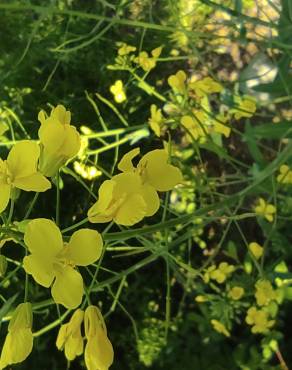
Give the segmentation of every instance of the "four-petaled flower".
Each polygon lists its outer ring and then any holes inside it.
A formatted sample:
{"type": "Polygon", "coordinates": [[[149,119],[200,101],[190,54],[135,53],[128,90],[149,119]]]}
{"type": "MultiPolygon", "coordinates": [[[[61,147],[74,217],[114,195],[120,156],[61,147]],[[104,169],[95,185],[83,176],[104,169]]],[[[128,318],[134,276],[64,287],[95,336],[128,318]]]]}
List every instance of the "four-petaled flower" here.
{"type": "Polygon", "coordinates": [[[180,170],[176,167],[167,163],[168,155],[164,149],[160,150],[154,150],[144,155],[135,169],[132,163],[133,158],[139,154],[140,148],[135,148],[124,156],[119,163],[118,168],[123,172],[102,183],[99,190],[99,197],[97,202],[88,210],[89,222],[96,223],[108,222],[112,220],[121,225],[130,226],[140,221],[145,217],[154,215],[158,210],[160,203],[157,191],[166,191],[170,190],[176,185],[182,181],[182,176],[180,170]]]}
{"type": "Polygon", "coordinates": [[[171,88],[176,92],[180,94],[184,94],[186,90],[186,86],[185,84],[186,78],[187,78],[185,73],[183,70],[179,70],[175,75],[172,75],[168,77],[168,83],[171,88]]]}
{"type": "Polygon", "coordinates": [[[276,210],[275,206],[271,204],[267,204],[265,200],[263,198],[259,198],[258,203],[258,205],[254,207],[255,213],[259,216],[261,216],[267,219],[267,221],[272,222],[274,218],[274,214],[276,213],[276,210]]]}
{"type": "Polygon", "coordinates": [[[40,149],[38,143],[31,141],[22,141],[15,144],[8,154],[7,160],[3,161],[0,157],[0,213],[5,210],[14,189],[19,189],[27,191],[43,192],[51,188],[51,184],[41,173],[37,171],[37,165],[40,154],[40,149]]]}
{"type": "Polygon", "coordinates": [[[39,112],[38,118],[41,124],[41,126],[38,132],[42,149],[40,159],[40,171],[45,175],[49,177],[54,176],[61,167],[66,164],[66,162],[77,154],[81,145],[80,136],[75,127],[70,125],[71,117],[70,111],[66,111],[65,107],[59,104],[57,107],[53,108],[49,117],[44,110],[39,112]]]}
{"type": "Polygon", "coordinates": [[[111,86],[110,87],[110,91],[113,95],[114,96],[114,100],[118,103],[121,103],[127,99],[123,84],[122,80],[118,80],[111,86]]]}
{"type": "Polygon", "coordinates": [[[266,311],[259,309],[259,310],[255,307],[253,306],[248,309],[246,318],[246,322],[248,325],[252,325],[252,330],[251,328],[252,333],[264,333],[266,332],[274,325],[275,321],[273,320],[269,320],[268,314],[266,311]]]}
{"type": "Polygon", "coordinates": [[[32,350],[33,346],[32,321],[32,310],[31,303],[26,302],[18,305],[13,314],[8,327],[8,332],[2,349],[0,363],[0,369],[3,369],[7,366],[13,364],[22,362],[28,357],[32,350]]]}
{"type": "Polygon", "coordinates": [[[59,229],[53,221],[41,218],[32,220],[28,225],[24,236],[24,240],[31,254],[25,257],[23,263],[24,268],[27,273],[32,275],[35,281],[39,284],[47,288],[52,285],[51,291],[54,301],[61,304],[67,308],[73,309],[77,307],[81,302],[84,290],[82,276],[75,268],[75,266],[86,266],[92,264],[100,257],[102,250],[102,240],[101,236],[97,231],[89,229],[81,229],[73,233],[68,243],[63,242],[62,235],[59,229]]]}

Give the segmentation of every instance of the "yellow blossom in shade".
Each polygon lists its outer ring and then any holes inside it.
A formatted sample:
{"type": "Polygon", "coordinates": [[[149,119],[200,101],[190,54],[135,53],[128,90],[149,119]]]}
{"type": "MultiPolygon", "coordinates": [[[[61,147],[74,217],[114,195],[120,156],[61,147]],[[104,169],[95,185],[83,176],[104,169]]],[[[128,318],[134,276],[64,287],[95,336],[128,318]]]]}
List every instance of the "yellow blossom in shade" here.
{"type": "Polygon", "coordinates": [[[122,80],[117,80],[110,88],[110,92],[113,94],[114,98],[114,99],[117,103],[121,103],[125,101],[127,99],[122,80]]]}
{"type": "Polygon", "coordinates": [[[64,350],[65,355],[68,361],[73,361],[75,358],[83,353],[83,338],[81,332],[81,325],[83,321],[84,315],[84,311],[78,308],[73,314],[69,322],[64,324],[60,327],[56,342],[56,345],[59,350],[64,350]]]}
{"type": "Polygon", "coordinates": [[[258,260],[259,259],[260,259],[263,253],[263,247],[261,246],[257,243],[255,242],[251,242],[253,243],[250,243],[248,247],[253,256],[258,260]]]}
{"type": "Polygon", "coordinates": [[[258,216],[261,216],[267,219],[267,221],[272,222],[274,218],[274,214],[276,213],[276,209],[274,205],[270,204],[267,204],[265,200],[263,198],[259,198],[258,201],[258,205],[254,208],[255,212],[258,216]]]}
{"type": "Polygon", "coordinates": [[[214,329],[215,330],[219,333],[225,335],[226,337],[230,337],[230,333],[227,329],[224,324],[223,325],[220,321],[213,319],[212,318],[211,323],[214,329]]]}
{"type": "Polygon", "coordinates": [[[234,118],[238,120],[239,119],[243,117],[247,117],[248,118],[253,116],[256,110],[256,99],[251,96],[247,96],[247,95],[243,97],[237,96],[235,96],[234,101],[235,105],[236,103],[236,108],[231,109],[230,112],[234,114],[234,118]]]}
{"type": "Polygon", "coordinates": [[[43,174],[50,177],[54,176],[61,167],[66,164],[66,162],[75,156],[79,151],[81,145],[80,136],[75,127],[70,125],[71,117],[70,111],[66,111],[66,108],[62,105],[58,105],[57,107],[53,108],[49,117],[44,110],[39,112],[38,118],[41,124],[41,126],[38,132],[41,145],[41,152],[39,168],[43,174]]]}
{"type": "Polygon", "coordinates": [[[130,54],[131,52],[135,52],[136,51],[136,47],[129,45],[123,42],[118,42],[117,45],[119,47],[118,51],[118,55],[123,56],[130,54]]]}
{"type": "Polygon", "coordinates": [[[136,167],[133,166],[132,161],[139,153],[141,149],[137,148],[124,155],[118,165],[119,170],[123,171],[109,180],[104,181],[100,187],[98,201],[89,209],[88,213],[89,221],[95,223],[108,222],[112,220],[121,225],[130,226],[140,221],[146,216],[151,216],[155,214],[159,208],[160,203],[157,191],[166,191],[170,190],[176,185],[182,181],[182,174],[178,168],[167,163],[168,155],[164,149],[160,150],[154,150],[143,156],[136,167]]]}
{"type": "Polygon", "coordinates": [[[195,301],[199,303],[203,303],[208,301],[208,298],[207,297],[202,295],[199,295],[195,297],[195,301]]]}
{"type": "Polygon", "coordinates": [[[26,272],[32,275],[35,281],[39,284],[47,288],[52,286],[51,291],[54,301],[61,304],[67,308],[72,309],[78,307],[81,302],[84,290],[82,276],[75,268],[75,266],[86,266],[92,264],[100,257],[102,249],[102,240],[101,236],[97,231],[88,229],[81,229],[73,233],[68,243],[63,242],[62,235],[59,229],[53,221],[46,219],[40,218],[30,221],[25,231],[24,240],[27,247],[31,254],[25,257],[23,261],[23,266],[26,272]]]}
{"type": "Polygon", "coordinates": [[[279,183],[286,184],[292,184],[292,171],[288,165],[282,165],[279,170],[280,172],[278,176],[277,175],[277,180],[279,183]]]}
{"type": "Polygon", "coordinates": [[[187,130],[190,135],[196,140],[200,138],[205,138],[206,134],[202,126],[205,119],[205,113],[202,111],[196,111],[198,112],[194,112],[194,116],[192,116],[186,115],[181,118],[181,123],[187,130]]]}
{"type": "Polygon", "coordinates": [[[248,325],[252,325],[252,327],[251,331],[254,333],[264,333],[266,332],[274,325],[275,321],[273,320],[269,320],[268,314],[266,311],[259,309],[259,311],[256,307],[252,307],[248,309],[246,318],[246,322],[248,325]]]}
{"type": "Polygon", "coordinates": [[[113,362],[114,354],[112,345],[110,341],[107,336],[107,331],[104,320],[100,311],[96,306],[89,306],[85,311],[84,320],[85,334],[87,341],[85,348],[85,363],[88,370],[108,370],[113,362]]]}
{"type": "Polygon", "coordinates": [[[217,268],[216,269],[209,272],[210,278],[217,281],[218,284],[224,283],[229,276],[233,273],[235,269],[233,265],[230,265],[226,262],[221,262],[217,268]]]}
{"type": "Polygon", "coordinates": [[[2,349],[0,361],[0,369],[2,369],[9,365],[22,362],[28,357],[32,350],[33,346],[32,321],[32,308],[29,302],[18,305],[13,314],[8,327],[8,332],[2,349]]]}
{"type": "Polygon", "coordinates": [[[184,94],[186,90],[186,86],[185,83],[186,79],[186,75],[184,71],[180,70],[174,75],[172,75],[168,77],[168,83],[171,88],[176,92],[182,94],[184,94]]]}
{"type": "Polygon", "coordinates": [[[219,133],[223,135],[228,138],[229,137],[231,132],[231,128],[226,124],[228,117],[225,117],[221,115],[218,115],[214,121],[213,128],[216,133],[219,133]]]}
{"type": "Polygon", "coordinates": [[[216,93],[220,93],[223,89],[223,87],[217,82],[210,77],[206,77],[202,79],[188,84],[189,88],[195,91],[195,93],[198,97],[202,97],[209,94],[216,93]]]}
{"type": "Polygon", "coordinates": [[[260,280],[255,284],[256,291],[255,295],[257,303],[260,306],[264,306],[268,305],[271,301],[276,300],[277,296],[276,292],[273,288],[269,280],[260,280]]]}
{"type": "Polygon", "coordinates": [[[228,291],[228,296],[234,300],[240,300],[244,294],[244,289],[242,287],[236,286],[234,288],[233,286],[229,292],[228,291]]]}
{"type": "Polygon", "coordinates": [[[156,105],[152,104],[150,109],[151,115],[151,116],[148,121],[151,128],[158,137],[160,137],[161,133],[161,126],[162,126],[164,122],[164,118],[162,114],[161,109],[158,109],[156,105]]]}
{"type": "Polygon", "coordinates": [[[157,61],[162,51],[162,47],[160,47],[153,49],[151,52],[151,56],[145,51],[140,52],[138,56],[135,60],[136,63],[140,65],[142,69],[146,72],[148,72],[154,68],[155,68],[157,61]]]}
{"type": "Polygon", "coordinates": [[[31,141],[22,141],[15,144],[8,154],[7,160],[3,161],[0,157],[0,213],[4,211],[7,206],[12,193],[15,188],[27,191],[43,192],[51,188],[51,184],[41,173],[37,171],[37,165],[40,154],[40,149],[38,143],[31,141]]]}

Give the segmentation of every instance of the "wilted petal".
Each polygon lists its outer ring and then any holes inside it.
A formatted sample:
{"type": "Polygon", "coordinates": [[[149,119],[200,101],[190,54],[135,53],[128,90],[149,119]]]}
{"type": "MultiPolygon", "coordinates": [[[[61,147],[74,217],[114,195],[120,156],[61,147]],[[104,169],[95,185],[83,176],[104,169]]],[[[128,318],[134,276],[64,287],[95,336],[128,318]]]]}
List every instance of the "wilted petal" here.
{"type": "Polygon", "coordinates": [[[61,304],[69,309],[74,309],[79,306],[82,300],[83,292],[84,292],[83,287],[83,282],[82,277],[78,271],[69,266],[66,266],[56,273],[56,279],[53,284],[51,292],[53,298],[55,302],[61,304]]]}
{"type": "Polygon", "coordinates": [[[85,266],[89,265],[93,263],[100,257],[102,250],[103,243],[101,235],[97,231],[89,229],[82,229],[73,233],[68,244],[66,254],[66,258],[71,261],[75,264],[81,266],[85,266]]]}
{"type": "Polygon", "coordinates": [[[44,260],[49,256],[53,257],[62,250],[63,246],[62,234],[57,226],[53,221],[43,218],[31,220],[27,226],[24,237],[24,241],[28,248],[30,252],[38,255],[42,255],[44,260]]]}

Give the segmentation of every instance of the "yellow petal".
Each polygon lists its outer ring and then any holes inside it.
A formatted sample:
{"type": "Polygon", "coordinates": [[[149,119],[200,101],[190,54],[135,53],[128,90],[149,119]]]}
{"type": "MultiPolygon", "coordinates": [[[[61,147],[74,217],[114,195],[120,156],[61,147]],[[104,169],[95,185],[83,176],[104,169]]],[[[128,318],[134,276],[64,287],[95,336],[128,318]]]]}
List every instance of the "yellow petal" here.
{"type": "Polygon", "coordinates": [[[67,160],[75,156],[78,152],[80,148],[81,144],[80,136],[75,127],[71,126],[67,126],[66,128],[65,126],[65,138],[61,149],[60,150],[62,155],[64,155],[67,159],[67,160]]]}
{"type": "Polygon", "coordinates": [[[48,257],[53,257],[57,255],[57,253],[61,251],[63,247],[62,235],[59,229],[53,221],[47,219],[41,218],[30,221],[26,229],[24,237],[25,244],[27,245],[30,252],[41,256],[45,259],[48,257]]]}
{"type": "Polygon", "coordinates": [[[38,132],[39,137],[41,142],[45,148],[48,153],[55,153],[62,149],[63,143],[66,137],[65,126],[60,123],[60,122],[51,118],[48,118],[41,126],[38,132]]]}
{"type": "Polygon", "coordinates": [[[127,226],[131,226],[139,222],[144,218],[146,214],[147,206],[143,197],[141,194],[130,194],[122,204],[114,217],[114,220],[117,224],[127,226]]]}
{"type": "Polygon", "coordinates": [[[112,215],[107,213],[106,211],[112,201],[113,195],[113,191],[116,184],[117,183],[111,180],[105,180],[101,185],[99,189],[99,195],[98,200],[89,210],[87,214],[90,222],[94,223],[98,223],[107,222],[112,220],[112,215]]]}
{"type": "Polygon", "coordinates": [[[89,229],[82,229],[73,233],[70,239],[67,252],[66,257],[75,264],[81,266],[86,266],[91,264],[95,262],[101,255],[103,243],[101,235],[97,231],[89,229]]]}
{"type": "Polygon", "coordinates": [[[132,163],[133,158],[135,158],[140,152],[140,148],[135,148],[123,156],[118,165],[118,169],[123,172],[129,172],[134,170],[134,167],[132,163]]]}
{"type": "Polygon", "coordinates": [[[11,187],[10,185],[2,184],[4,185],[0,185],[0,213],[2,213],[6,208],[8,204],[10,197],[11,187]]]}
{"type": "Polygon", "coordinates": [[[49,180],[39,172],[37,172],[25,177],[16,177],[13,182],[13,186],[14,186],[22,190],[29,191],[39,192],[43,192],[51,188],[51,184],[49,180]]]}
{"type": "Polygon", "coordinates": [[[51,290],[52,296],[55,302],[61,304],[65,307],[69,309],[74,309],[80,305],[81,303],[84,290],[83,289],[83,282],[82,277],[79,272],[70,267],[71,266],[66,266],[56,273],[56,279],[53,285],[51,290]]]}
{"type": "Polygon", "coordinates": [[[71,120],[71,112],[66,110],[66,108],[62,105],[57,105],[56,107],[52,109],[51,113],[51,117],[58,120],[61,124],[65,125],[69,125],[71,120]]]}
{"type": "Polygon", "coordinates": [[[39,146],[36,142],[32,141],[22,141],[17,143],[16,143],[9,153],[7,158],[7,162],[9,170],[14,178],[19,178],[28,176],[33,174],[37,172],[37,162],[40,154],[40,150],[39,146]]]}
{"type": "Polygon", "coordinates": [[[111,365],[112,365],[114,356],[113,348],[111,343],[103,331],[99,331],[96,335],[88,340],[85,349],[85,363],[88,370],[108,370],[111,365]]]}
{"type": "Polygon", "coordinates": [[[145,169],[144,181],[148,183],[153,186],[156,190],[161,191],[167,191],[172,189],[176,185],[182,181],[182,176],[181,172],[178,168],[167,163],[168,155],[166,151],[162,149],[163,150],[154,150],[144,155],[138,165],[138,168],[145,169]]]}
{"type": "Polygon", "coordinates": [[[73,361],[75,358],[83,353],[83,340],[80,332],[80,335],[70,336],[67,341],[65,345],[65,350],[64,352],[66,357],[69,361],[73,361]]]}
{"type": "Polygon", "coordinates": [[[45,287],[50,287],[53,281],[55,274],[53,267],[53,261],[41,255],[32,254],[28,256],[24,257],[23,263],[23,267],[27,274],[31,274],[36,282],[41,285],[45,287]]]}
{"type": "Polygon", "coordinates": [[[22,362],[26,359],[31,352],[33,347],[33,338],[31,330],[27,328],[11,331],[7,334],[2,350],[0,363],[0,367],[3,368],[11,364],[22,362]]]}
{"type": "Polygon", "coordinates": [[[160,205],[160,202],[159,197],[155,189],[150,185],[145,184],[142,189],[142,195],[147,206],[146,212],[145,216],[151,216],[155,214],[158,210],[160,205]]]}

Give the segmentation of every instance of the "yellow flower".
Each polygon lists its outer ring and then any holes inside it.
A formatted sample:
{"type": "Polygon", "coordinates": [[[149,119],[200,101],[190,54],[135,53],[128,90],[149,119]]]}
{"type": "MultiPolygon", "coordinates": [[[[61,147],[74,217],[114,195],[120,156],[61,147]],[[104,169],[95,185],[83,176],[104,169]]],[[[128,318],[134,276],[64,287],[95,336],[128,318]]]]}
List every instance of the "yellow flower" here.
{"type": "Polygon", "coordinates": [[[161,133],[161,127],[164,122],[164,118],[162,114],[161,109],[157,109],[157,106],[153,104],[152,103],[150,110],[151,108],[151,116],[148,121],[151,128],[158,137],[160,137],[161,133]]]}
{"type": "Polygon", "coordinates": [[[186,115],[181,118],[181,123],[187,130],[192,137],[196,140],[200,138],[203,138],[207,135],[202,127],[202,125],[205,120],[205,113],[202,111],[196,111],[193,116],[186,115]]]}
{"type": "Polygon", "coordinates": [[[44,110],[40,111],[38,116],[41,126],[38,132],[42,149],[40,159],[40,171],[45,175],[50,177],[54,176],[61,167],[66,164],[66,162],[77,154],[80,148],[81,143],[79,134],[74,126],[70,125],[71,117],[70,111],[66,111],[65,106],[59,105],[52,109],[50,116],[48,116],[44,110]]]}
{"type": "Polygon", "coordinates": [[[225,326],[225,325],[218,321],[218,320],[213,319],[212,318],[211,323],[214,329],[215,330],[219,333],[225,335],[226,337],[230,337],[230,333],[225,326]]]}
{"type": "Polygon", "coordinates": [[[168,83],[169,85],[174,91],[175,92],[182,94],[184,94],[186,90],[185,82],[186,80],[186,75],[184,71],[180,70],[174,75],[172,75],[168,77],[168,83]]]}
{"type": "Polygon", "coordinates": [[[230,265],[226,262],[221,262],[218,267],[219,268],[213,269],[210,271],[209,272],[210,278],[217,281],[217,283],[221,284],[222,283],[226,281],[226,280],[229,276],[234,270],[235,269],[233,265],[230,265]]]}
{"type": "Polygon", "coordinates": [[[165,150],[154,150],[144,155],[135,169],[132,163],[133,158],[139,154],[140,149],[138,148],[132,150],[123,157],[119,163],[118,167],[123,173],[116,175],[110,180],[106,180],[100,187],[98,201],[89,209],[88,213],[89,221],[95,223],[108,222],[112,220],[121,225],[130,226],[140,221],[145,217],[154,215],[158,210],[160,203],[157,191],[169,191],[183,179],[179,169],[167,163],[168,155],[165,150]]]}
{"type": "Polygon", "coordinates": [[[140,65],[145,72],[149,72],[151,69],[155,68],[157,60],[160,55],[162,51],[162,47],[160,47],[153,49],[151,52],[152,57],[150,57],[148,53],[144,51],[140,52],[138,56],[135,60],[136,63],[140,65]]]}
{"type": "Polygon", "coordinates": [[[10,321],[8,328],[8,333],[5,340],[2,350],[0,362],[0,369],[2,369],[9,365],[22,362],[28,357],[32,350],[33,346],[32,321],[32,309],[31,304],[27,302],[28,303],[23,303],[17,306],[10,321]]]}
{"type": "Polygon", "coordinates": [[[223,135],[228,138],[229,137],[231,132],[231,128],[226,124],[228,117],[224,117],[223,115],[218,115],[214,121],[213,128],[216,133],[219,133],[223,135]]]}
{"type": "Polygon", "coordinates": [[[263,247],[258,244],[259,243],[253,242],[251,243],[250,243],[248,247],[253,256],[258,260],[262,256],[263,252],[263,247]]]}
{"type": "Polygon", "coordinates": [[[268,280],[260,280],[255,284],[256,289],[255,298],[256,296],[257,304],[260,306],[265,306],[269,304],[272,300],[276,300],[277,296],[276,292],[273,288],[271,284],[268,280]]]}
{"type": "Polygon", "coordinates": [[[274,218],[274,214],[276,213],[276,209],[274,205],[270,204],[267,204],[263,198],[259,198],[258,203],[258,204],[254,209],[256,214],[265,218],[270,222],[272,222],[274,218]]]}
{"type": "Polygon", "coordinates": [[[246,118],[252,117],[256,110],[256,100],[251,96],[247,96],[247,95],[243,97],[235,96],[234,101],[236,105],[236,108],[231,109],[230,113],[234,113],[234,118],[238,120],[239,119],[243,117],[248,117],[246,118]]]}
{"type": "Polygon", "coordinates": [[[32,141],[22,141],[15,144],[8,154],[7,160],[3,161],[0,157],[0,213],[4,211],[6,208],[13,191],[15,188],[27,191],[43,192],[51,188],[51,184],[41,173],[37,171],[37,165],[40,154],[40,149],[37,143],[32,141]]]}
{"type": "Polygon", "coordinates": [[[96,306],[89,306],[85,311],[84,320],[85,334],[87,341],[85,348],[85,363],[88,370],[108,370],[111,365],[113,361],[114,354],[112,345],[110,341],[107,336],[107,331],[104,320],[100,311],[96,306]]]}
{"type": "Polygon", "coordinates": [[[244,294],[244,289],[242,287],[236,286],[234,287],[229,291],[228,296],[234,300],[240,300],[244,294]]]}
{"type": "Polygon", "coordinates": [[[136,47],[129,45],[123,42],[118,42],[117,44],[119,47],[118,51],[118,55],[123,56],[130,54],[132,52],[136,51],[136,47]]]}
{"type": "Polygon", "coordinates": [[[90,180],[92,180],[102,175],[102,172],[98,170],[95,166],[88,166],[83,163],[78,161],[74,161],[73,165],[75,172],[85,179],[90,180]]]}
{"type": "Polygon", "coordinates": [[[84,311],[78,308],[73,314],[70,320],[67,324],[63,324],[60,328],[56,341],[56,345],[59,350],[63,350],[64,348],[65,355],[68,361],[73,361],[75,358],[83,353],[83,338],[81,334],[81,325],[83,321],[84,315],[84,311]]]}
{"type": "Polygon", "coordinates": [[[199,98],[209,94],[222,92],[223,88],[220,84],[215,81],[210,77],[206,77],[202,79],[194,82],[189,83],[189,88],[195,91],[195,93],[199,98]]]}
{"type": "Polygon", "coordinates": [[[246,321],[248,325],[252,325],[252,327],[251,331],[254,333],[263,333],[267,332],[269,328],[270,328],[274,325],[275,321],[274,320],[270,320],[268,319],[268,315],[267,311],[259,310],[255,307],[250,307],[247,312],[246,321]]]}
{"type": "Polygon", "coordinates": [[[100,257],[102,249],[102,239],[100,235],[97,231],[88,229],[82,229],[73,233],[68,243],[64,243],[62,239],[62,235],[59,229],[53,221],[46,219],[41,218],[30,221],[25,231],[24,240],[27,247],[31,254],[23,259],[23,265],[26,272],[32,275],[35,281],[39,284],[47,288],[52,285],[51,291],[54,301],[61,304],[67,308],[73,309],[77,307],[81,302],[83,294],[83,282],[81,274],[73,267],[78,266],[86,266],[92,264],[100,257]]]}
{"type": "Polygon", "coordinates": [[[113,94],[114,98],[114,99],[117,103],[121,103],[127,99],[126,94],[124,90],[123,84],[122,80],[117,80],[110,88],[110,92],[113,94]]]}
{"type": "Polygon", "coordinates": [[[279,183],[288,184],[292,184],[292,171],[288,165],[282,165],[280,168],[280,172],[278,176],[277,175],[277,180],[279,183]]]}

